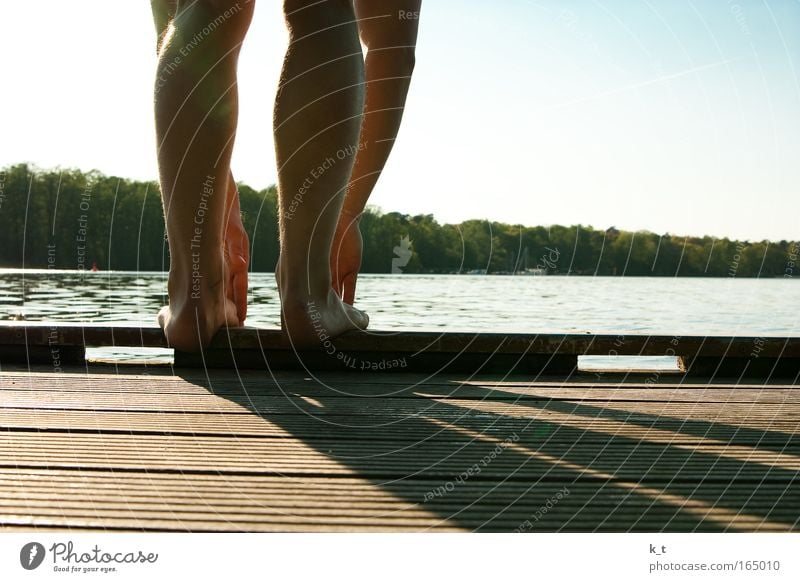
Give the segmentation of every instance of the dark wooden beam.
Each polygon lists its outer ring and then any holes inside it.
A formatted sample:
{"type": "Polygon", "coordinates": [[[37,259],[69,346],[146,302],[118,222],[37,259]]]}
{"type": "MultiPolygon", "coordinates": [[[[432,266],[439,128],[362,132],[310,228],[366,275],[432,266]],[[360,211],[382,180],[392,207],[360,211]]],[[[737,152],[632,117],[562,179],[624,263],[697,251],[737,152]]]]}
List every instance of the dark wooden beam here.
{"type": "MultiPolygon", "coordinates": [[[[325,342],[319,350],[295,351],[278,329],[222,328],[202,354],[176,354],[176,366],[189,366],[294,369],[313,369],[481,372],[570,373],[576,370],[578,355],[681,356],[688,373],[693,375],[758,376],[796,377],[800,370],[800,337],[675,336],[636,334],[518,334],[451,332],[407,332],[365,331],[351,332],[325,342]]],[[[52,357],[51,351],[56,347],[72,359],[79,358],[86,347],[120,346],[131,347],[168,347],[160,328],[88,324],[81,325],[45,322],[5,322],[0,325],[0,355],[3,361],[44,361],[52,357]]]]}

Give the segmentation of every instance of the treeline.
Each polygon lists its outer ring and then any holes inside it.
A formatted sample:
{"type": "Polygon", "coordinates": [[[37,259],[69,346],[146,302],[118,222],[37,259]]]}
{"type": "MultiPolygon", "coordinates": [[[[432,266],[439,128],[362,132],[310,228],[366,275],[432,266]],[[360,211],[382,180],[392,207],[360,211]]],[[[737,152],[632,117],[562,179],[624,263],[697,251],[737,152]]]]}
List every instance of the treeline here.
{"type": "MultiPolygon", "coordinates": [[[[576,226],[527,227],[473,219],[459,224],[440,224],[430,215],[409,216],[395,212],[383,213],[373,209],[364,214],[361,225],[364,243],[363,273],[443,273],[472,272],[507,273],[535,270],[539,273],[584,275],[776,277],[796,272],[798,242],[743,242],[707,237],[689,237],[576,226]]],[[[39,170],[23,163],[0,170],[0,267],[88,269],[95,263],[100,270],[167,270],[169,261],[159,189],[156,182],[142,182],[73,170],[39,170]]],[[[277,200],[275,187],[257,191],[241,183],[239,188],[243,220],[252,244],[251,258],[253,271],[273,271],[278,255],[277,200]]]]}

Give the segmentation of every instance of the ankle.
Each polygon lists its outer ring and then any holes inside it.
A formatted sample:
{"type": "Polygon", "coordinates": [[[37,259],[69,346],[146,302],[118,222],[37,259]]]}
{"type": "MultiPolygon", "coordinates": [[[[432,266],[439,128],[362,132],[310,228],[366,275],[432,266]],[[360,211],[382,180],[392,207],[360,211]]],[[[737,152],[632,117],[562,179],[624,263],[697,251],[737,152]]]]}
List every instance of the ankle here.
{"type": "Polygon", "coordinates": [[[281,303],[285,311],[292,312],[307,311],[312,307],[318,309],[327,307],[331,302],[331,294],[335,295],[330,283],[323,289],[311,289],[305,284],[299,286],[285,285],[281,286],[280,293],[281,303]]]}
{"type": "Polygon", "coordinates": [[[168,278],[168,293],[170,297],[184,297],[188,300],[202,301],[204,296],[213,298],[215,294],[222,293],[221,287],[224,276],[224,263],[221,250],[217,252],[212,252],[208,249],[189,251],[188,256],[171,262],[168,278]]]}
{"type": "Polygon", "coordinates": [[[364,213],[364,209],[354,209],[343,206],[340,212],[340,223],[344,218],[349,223],[353,222],[358,223],[361,219],[364,213]]]}
{"type": "Polygon", "coordinates": [[[319,302],[328,299],[328,293],[332,288],[332,281],[329,270],[320,274],[318,267],[312,269],[310,265],[303,268],[290,268],[286,263],[285,259],[281,256],[276,267],[276,272],[280,295],[283,302],[302,303],[312,300],[319,302]]]}

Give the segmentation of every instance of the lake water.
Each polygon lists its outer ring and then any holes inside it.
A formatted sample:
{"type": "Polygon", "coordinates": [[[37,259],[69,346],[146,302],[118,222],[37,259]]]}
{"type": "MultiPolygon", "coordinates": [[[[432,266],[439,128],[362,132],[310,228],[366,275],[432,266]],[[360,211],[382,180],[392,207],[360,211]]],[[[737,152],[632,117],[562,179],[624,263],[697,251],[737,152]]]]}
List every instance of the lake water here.
{"type": "MultiPolygon", "coordinates": [[[[443,331],[641,333],[687,335],[800,335],[800,282],[788,279],[678,278],[436,275],[364,275],[360,276],[356,305],[369,313],[373,330],[439,330],[443,331]]],[[[90,272],[0,269],[0,318],[15,319],[84,322],[106,322],[155,325],[155,313],[165,303],[166,274],[158,272],[90,272]]],[[[278,292],[272,273],[258,273],[250,275],[250,295],[247,325],[276,328],[279,324],[278,292]]]]}

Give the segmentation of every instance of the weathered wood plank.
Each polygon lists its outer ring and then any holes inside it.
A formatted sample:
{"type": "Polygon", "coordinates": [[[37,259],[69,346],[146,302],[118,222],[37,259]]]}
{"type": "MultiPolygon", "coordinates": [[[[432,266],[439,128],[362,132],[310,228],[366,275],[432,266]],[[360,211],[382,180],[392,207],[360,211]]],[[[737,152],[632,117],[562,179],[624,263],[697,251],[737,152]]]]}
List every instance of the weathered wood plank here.
{"type": "MultiPolygon", "coordinates": [[[[408,509],[392,514],[367,510],[355,513],[333,509],[329,512],[306,513],[297,511],[291,513],[254,508],[239,512],[213,507],[205,511],[191,510],[141,510],[135,507],[107,508],[32,507],[21,505],[16,507],[0,508],[6,515],[0,516],[3,522],[44,523],[50,525],[57,523],[72,524],[79,522],[91,527],[130,527],[134,525],[146,530],[160,529],[202,531],[307,531],[311,530],[384,531],[421,531],[427,529],[456,531],[468,528],[454,526],[455,521],[448,521],[421,511],[416,516],[408,509]],[[23,515],[32,519],[19,519],[23,515]]],[[[631,504],[623,509],[619,505],[603,504],[593,510],[577,511],[582,503],[594,503],[592,498],[571,498],[568,507],[562,505],[544,520],[537,521],[537,529],[563,531],[608,531],[647,530],[647,523],[652,520],[670,524],[671,529],[723,529],[712,521],[704,528],[696,520],[682,516],[679,509],[642,504],[631,504]]],[[[472,529],[496,531],[511,531],[536,514],[539,506],[518,504],[514,509],[502,512],[502,508],[487,508],[484,513],[471,512],[468,517],[472,529]]],[[[750,519],[753,531],[786,531],[791,529],[790,516],[771,516],[764,518],[750,519]]]]}
{"type": "Polygon", "coordinates": [[[99,431],[201,435],[206,434],[225,434],[237,437],[254,436],[283,436],[289,431],[301,431],[305,434],[318,430],[360,433],[361,437],[384,438],[405,433],[420,438],[448,432],[442,426],[468,426],[471,431],[495,434],[507,434],[527,428],[549,434],[560,428],[604,433],[615,432],[640,434],[657,428],[677,433],[687,431],[692,423],[701,425],[696,431],[709,436],[757,430],[753,438],[769,433],[779,439],[796,435],[800,416],[796,410],[784,410],[777,404],[775,410],[762,412],[750,405],[741,406],[740,413],[748,416],[720,415],[706,406],[684,409],[685,417],[679,412],[667,417],[659,411],[640,409],[628,409],[617,403],[617,411],[596,408],[570,413],[579,405],[572,404],[567,408],[522,407],[508,412],[494,412],[490,409],[476,410],[449,407],[406,415],[385,416],[341,414],[256,414],[94,411],[90,410],[50,410],[0,409],[0,427],[8,429],[23,429],[99,431]]]}
{"type": "MultiPolygon", "coordinates": [[[[534,517],[541,506],[559,490],[550,482],[536,483],[467,481],[443,497],[425,500],[432,482],[417,479],[383,483],[345,477],[336,478],[174,474],[121,473],[113,475],[94,471],[0,469],[0,527],[38,524],[45,527],[98,527],[206,531],[411,530],[440,529],[484,529],[492,531],[511,531],[534,517]]],[[[774,487],[761,489],[757,484],[705,484],[698,501],[712,506],[705,519],[699,519],[676,505],[666,505],[607,482],[588,479],[570,482],[563,490],[570,492],[552,510],[534,519],[537,529],[571,531],[625,531],[649,528],[651,523],[662,523],[674,531],[717,530],[742,524],[754,531],[778,531],[790,529],[795,516],[789,511],[776,509],[782,491],[774,487]],[[715,504],[735,511],[713,510],[715,504]]],[[[670,484],[671,495],[689,500],[698,493],[697,484],[670,484]]]]}
{"type": "MultiPolygon", "coordinates": [[[[19,468],[0,468],[0,490],[4,493],[26,490],[39,498],[89,491],[121,499],[162,494],[171,498],[194,501],[205,498],[217,499],[222,503],[236,503],[238,499],[269,500],[279,505],[291,502],[283,497],[287,492],[312,504],[324,503],[328,497],[337,500],[351,497],[355,503],[370,503],[380,500],[403,501],[381,489],[380,483],[361,478],[334,476],[301,477],[264,475],[242,475],[230,473],[152,472],[19,468]]],[[[500,498],[519,496],[527,491],[544,487],[551,493],[552,483],[532,483],[514,480],[500,482],[467,480],[449,494],[448,498],[467,496],[485,491],[489,487],[497,487],[496,495],[500,498]]],[[[709,481],[703,485],[705,493],[718,495],[728,492],[735,496],[752,496],[757,486],[758,491],[778,495],[786,491],[786,484],[765,482],[759,485],[745,482],[728,483],[709,481]]],[[[406,478],[392,484],[393,491],[420,497],[430,490],[431,480],[406,478]]],[[[587,495],[597,491],[599,485],[590,479],[580,479],[569,483],[568,488],[574,493],[587,495]]],[[[695,482],[683,483],[678,481],[669,485],[676,494],[688,495],[698,487],[695,482]]],[[[618,490],[608,491],[608,496],[625,497],[618,490]]],[[[84,501],[90,503],[91,497],[84,495],[84,501]]]]}
{"type": "MultiPolygon", "coordinates": [[[[329,349],[346,352],[417,353],[455,353],[492,354],[496,353],[525,354],[608,355],[663,355],[786,358],[800,358],[800,337],[765,336],[760,337],[704,336],[679,336],[632,334],[522,334],[447,332],[394,332],[370,330],[349,332],[333,340],[329,349]]],[[[47,322],[0,322],[0,345],[127,346],[166,347],[162,331],[156,327],[135,327],[104,324],[70,324],[47,322]]],[[[284,350],[291,347],[279,329],[243,328],[222,328],[210,345],[211,350],[284,350]]]]}
{"type": "Polygon", "coordinates": [[[409,441],[403,449],[391,442],[298,438],[270,439],[215,439],[208,437],[137,437],[126,435],[61,435],[24,433],[11,435],[0,444],[0,466],[11,468],[27,467],[222,473],[226,472],[268,475],[341,475],[383,479],[421,478],[452,480],[495,451],[490,463],[482,464],[479,472],[469,480],[499,479],[522,480],[573,479],[591,477],[601,471],[619,478],[637,479],[643,482],[750,480],[800,485],[800,458],[797,445],[779,452],[763,449],[714,444],[686,444],[618,438],[612,440],[574,443],[540,441],[536,447],[509,448],[497,453],[495,442],[463,440],[459,442],[409,441]],[[569,460],[567,464],[555,460],[569,460]]]}
{"type": "Polygon", "coordinates": [[[73,323],[30,321],[23,324],[16,322],[0,322],[0,345],[57,346],[76,346],[91,347],[114,346],[167,347],[166,339],[160,327],[150,326],[137,327],[126,325],[115,325],[104,323],[73,323]]]}
{"type": "Polygon", "coordinates": [[[297,352],[284,348],[266,350],[230,348],[210,349],[200,353],[175,352],[175,366],[183,368],[219,369],[224,368],[282,370],[304,370],[317,372],[348,371],[355,373],[390,371],[399,371],[441,373],[512,373],[569,375],[575,373],[578,367],[577,355],[502,352],[492,353],[474,353],[465,345],[460,353],[436,350],[404,351],[337,350],[331,353],[321,350],[297,352]]]}
{"type": "Polygon", "coordinates": [[[737,381],[715,378],[704,379],[680,378],[670,375],[654,375],[643,380],[636,376],[624,376],[614,380],[593,376],[573,376],[568,379],[505,374],[494,377],[489,375],[367,374],[327,373],[321,378],[313,374],[284,371],[269,373],[246,370],[208,373],[194,370],[180,370],[176,376],[171,368],[143,369],[135,366],[67,368],[55,374],[49,366],[35,366],[30,368],[0,370],[0,389],[51,390],[85,392],[128,390],[132,392],[160,394],[179,393],[195,393],[260,392],[302,390],[319,390],[331,396],[341,395],[376,396],[427,393],[442,395],[475,389],[476,394],[489,395],[492,391],[524,394],[527,389],[562,391],[576,389],[588,396],[606,390],[622,393],[635,390],[654,391],[661,389],[690,390],[702,392],[752,390],[761,393],[780,391],[787,394],[799,393],[800,385],[776,379],[760,381],[737,381]]]}
{"type": "MultiPolygon", "coordinates": [[[[734,377],[781,377],[797,379],[800,374],[800,337],[659,336],[636,334],[599,335],[583,334],[531,334],[353,331],[327,342],[319,349],[296,352],[279,329],[223,328],[202,354],[175,353],[175,364],[181,367],[283,369],[333,371],[407,371],[554,374],[568,375],[577,372],[577,355],[678,355],[685,360],[688,373],[703,376],[718,375],[734,377]]],[[[0,326],[0,362],[48,363],[56,367],[82,361],[84,348],[108,346],[167,347],[160,328],[86,324],[79,325],[47,322],[2,322],[0,326]]]]}
{"type": "MultiPolygon", "coordinates": [[[[672,389],[630,390],[610,390],[596,389],[587,394],[585,390],[565,388],[513,388],[507,391],[495,388],[483,390],[476,386],[468,386],[454,390],[438,390],[416,389],[382,398],[379,405],[375,396],[349,396],[328,391],[285,388],[261,390],[255,393],[244,390],[228,392],[228,397],[206,391],[190,394],[157,394],[110,387],[101,392],[58,390],[18,390],[0,385],[0,408],[17,408],[132,411],[189,412],[229,412],[234,413],[280,411],[315,410],[314,400],[320,398],[338,406],[349,406],[357,413],[365,414],[378,410],[385,413],[394,412],[406,401],[420,401],[481,400],[518,402],[533,401],[552,401],[589,402],[596,406],[618,402],[689,404],[701,403],[732,405],[758,402],[762,404],[800,404],[800,390],[789,391],[721,390],[712,391],[672,389]],[[231,396],[248,399],[246,405],[232,401],[231,396]]],[[[325,414],[331,414],[335,409],[325,406],[325,414]]],[[[425,405],[417,403],[416,410],[425,405]]]]}
{"type": "Polygon", "coordinates": [[[40,364],[49,365],[51,369],[58,370],[65,366],[86,364],[85,347],[78,345],[29,345],[25,344],[5,345],[0,344],[0,363],[5,364],[9,362],[22,363],[29,365],[35,365],[40,364]]]}

